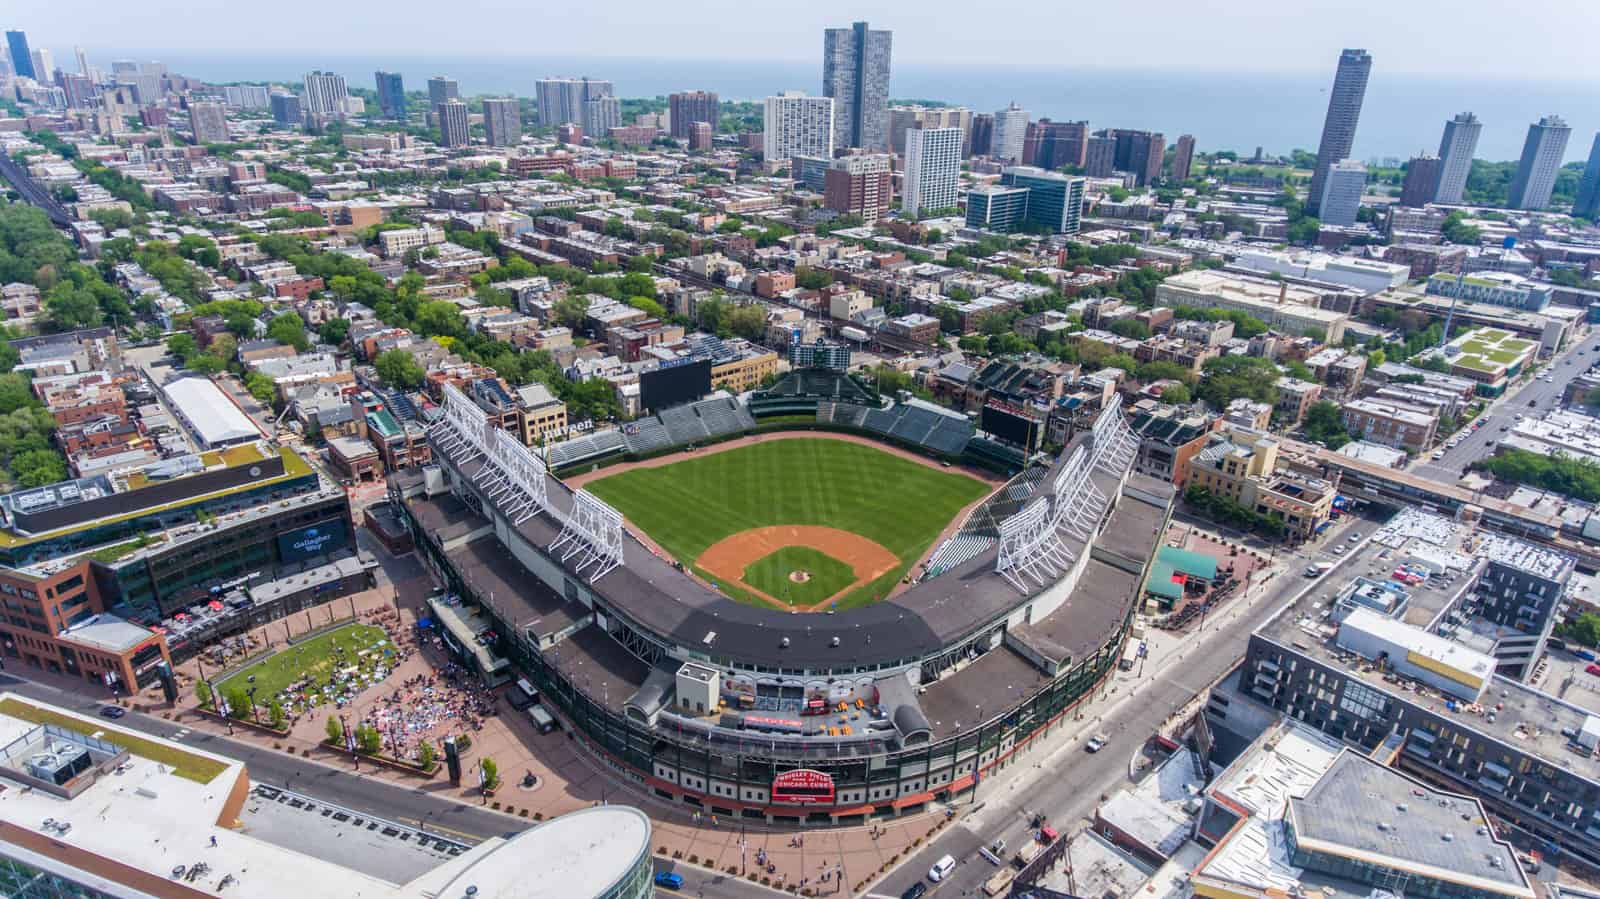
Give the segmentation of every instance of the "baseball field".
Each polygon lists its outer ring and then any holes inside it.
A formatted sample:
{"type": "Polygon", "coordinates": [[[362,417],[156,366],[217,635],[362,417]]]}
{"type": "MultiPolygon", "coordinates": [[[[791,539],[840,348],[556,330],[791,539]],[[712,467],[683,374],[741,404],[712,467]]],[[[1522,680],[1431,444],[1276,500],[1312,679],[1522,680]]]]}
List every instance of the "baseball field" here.
{"type": "Polygon", "coordinates": [[[669,464],[636,468],[588,482],[586,488],[616,508],[636,527],[668,553],[733,598],[743,601],[806,610],[847,609],[885,597],[961,510],[987,495],[992,487],[976,477],[922,463],[860,443],[822,438],[796,438],[770,441],[687,457],[669,464]]]}

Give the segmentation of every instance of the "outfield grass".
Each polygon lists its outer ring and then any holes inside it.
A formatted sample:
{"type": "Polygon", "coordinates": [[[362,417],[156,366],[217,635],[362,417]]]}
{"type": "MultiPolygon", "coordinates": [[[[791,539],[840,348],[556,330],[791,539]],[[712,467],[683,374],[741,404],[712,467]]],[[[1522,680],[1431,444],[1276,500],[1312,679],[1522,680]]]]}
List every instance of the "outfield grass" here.
{"type": "Polygon", "coordinates": [[[811,547],[803,546],[787,546],[747,566],[743,575],[744,582],[774,598],[793,605],[814,605],[850,585],[856,578],[853,567],[811,547]],[[803,582],[796,582],[790,579],[790,573],[800,569],[810,574],[810,580],[803,582]]]}
{"type": "Polygon", "coordinates": [[[361,650],[367,650],[380,642],[384,648],[392,648],[383,629],[374,625],[350,624],[295,644],[254,665],[240,671],[214,686],[214,690],[226,696],[230,690],[244,689],[250,676],[256,676],[257,702],[264,707],[268,700],[293,683],[311,675],[320,683],[326,683],[336,668],[356,664],[361,650]],[[337,647],[344,647],[344,659],[340,658],[337,647]]]}
{"type": "MultiPolygon", "coordinates": [[[[834,527],[872,539],[900,558],[900,568],[840,599],[840,609],[880,599],[927,550],[939,533],[965,506],[985,496],[989,486],[965,474],[941,471],[869,446],[833,439],[796,438],[768,441],[721,452],[689,457],[670,465],[630,470],[589,483],[586,488],[613,506],[679,560],[690,566],[709,546],[730,535],[758,527],[790,524],[834,527]]],[[[724,585],[736,599],[754,600],[731,585],[724,585]]]]}

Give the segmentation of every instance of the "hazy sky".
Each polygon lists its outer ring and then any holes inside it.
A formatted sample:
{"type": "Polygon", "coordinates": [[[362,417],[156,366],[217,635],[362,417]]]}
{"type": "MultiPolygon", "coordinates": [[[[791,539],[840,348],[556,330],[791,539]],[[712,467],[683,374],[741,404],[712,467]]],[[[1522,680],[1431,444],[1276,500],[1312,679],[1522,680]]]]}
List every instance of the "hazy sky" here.
{"type": "Polygon", "coordinates": [[[570,3],[547,0],[391,0],[355,3],[343,0],[187,0],[5,0],[4,26],[27,30],[32,43],[65,55],[78,43],[98,58],[121,52],[208,48],[252,53],[324,51],[356,55],[395,53],[485,54],[501,56],[621,56],[705,59],[817,59],[821,28],[862,18],[894,31],[895,62],[918,64],[948,62],[1252,71],[1329,70],[1340,47],[1366,47],[1392,72],[1600,81],[1600,65],[1593,52],[1600,14],[1596,0],[1207,0],[1056,0],[967,0],[768,2],[757,0],[604,0],[570,3]]]}

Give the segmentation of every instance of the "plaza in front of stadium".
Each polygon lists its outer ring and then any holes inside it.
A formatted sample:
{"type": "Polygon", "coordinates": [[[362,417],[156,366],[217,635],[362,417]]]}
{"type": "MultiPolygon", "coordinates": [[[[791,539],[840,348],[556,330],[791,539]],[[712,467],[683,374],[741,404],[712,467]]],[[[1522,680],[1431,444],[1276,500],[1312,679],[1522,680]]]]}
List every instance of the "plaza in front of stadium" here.
{"type": "Polygon", "coordinates": [[[449,389],[429,435],[438,466],[391,475],[391,500],[411,529],[422,560],[446,590],[429,608],[457,659],[492,685],[523,677],[589,753],[659,799],[730,820],[816,825],[853,824],[907,815],[967,794],[1085,702],[1122,659],[1153,554],[1171,518],[1172,486],[1131,471],[1137,443],[1115,403],[1082,426],[1058,455],[1028,459],[974,435],[970,423],[912,403],[876,406],[849,375],[801,371],[741,404],[716,400],[668,411],[629,433],[649,450],[597,442],[590,457],[556,469],[491,425],[473,403],[449,389]]]}

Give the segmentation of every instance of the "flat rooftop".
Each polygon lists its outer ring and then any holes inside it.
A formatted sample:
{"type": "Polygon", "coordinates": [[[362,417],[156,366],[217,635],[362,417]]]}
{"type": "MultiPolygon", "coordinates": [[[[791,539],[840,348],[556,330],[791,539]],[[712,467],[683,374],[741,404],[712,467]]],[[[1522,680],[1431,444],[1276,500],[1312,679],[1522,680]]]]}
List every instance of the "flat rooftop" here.
{"type": "Polygon", "coordinates": [[[1438,790],[1347,748],[1308,792],[1289,798],[1287,817],[1302,848],[1311,848],[1345,857],[1354,857],[1478,889],[1532,896],[1532,890],[1508,843],[1495,837],[1483,807],[1474,799],[1438,790]]]}

